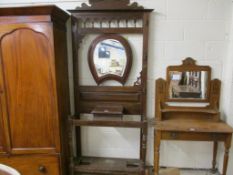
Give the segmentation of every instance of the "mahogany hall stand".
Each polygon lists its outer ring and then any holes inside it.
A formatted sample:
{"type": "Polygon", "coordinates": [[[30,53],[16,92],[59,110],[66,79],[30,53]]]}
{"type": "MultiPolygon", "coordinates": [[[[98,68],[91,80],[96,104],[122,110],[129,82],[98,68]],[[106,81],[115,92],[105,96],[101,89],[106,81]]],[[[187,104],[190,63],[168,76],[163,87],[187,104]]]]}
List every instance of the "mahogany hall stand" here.
{"type": "MultiPolygon", "coordinates": [[[[215,172],[216,170],[216,158],[217,154],[218,142],[224,142],[225,150],[223,166],[223,175],[226,175],[230,147],[231,147],[232,134],[233,130],[230,126],[223,122],[220,118],[219,107],[219,103],[221,82],[216,79],[211,81],[211,68],[207,66],[197,66],[194,59],[188,58],[183,61],[183,65],[179,66],[172,66],[168,67],[167,72],[167,81],[159,78],[156,82],[156,104],[155,108],[156,112],[155,120],[151,122],[154,127],[154,175],[158,175],[159,169],[160,148],[160,144],[162,140],[190,141],[213,141],[213,152],[212,171],[215,172]],[[206,94],[205,98],[200,99],[196,98],[184,98],[187,94],[193,97],[197,94],[186,92],[184,93],[179,91],[178,94],[180,97],[174,95],[174,94],[178,93],[173,89],[177,89],[177,87],[171,87],[172,80],[172,73],[179,75],[179,72],[195,72],[206,72],[208,77],[206,80],[206,94]],[[207,102],[209,105],[205,107],[188,107],[172,106],[167,104],[170,102],[207,102]],[[171,98],[171,88],[173,88],[172,93],[176,98],[171,98]]],[[[199,93],[197,90],[195,93],[199,93]]]]}
{"type": "MultiPolygon", "coordinates": [[[[136,3],[132,3],[128,0],[89,0],[89,5],[83,3],[81,7],[78,7],[74,10],[70,10],[72,22],[72,33],[74,64],[74,82],[75,104],[75,115],[70,117],[69,128],[70,126],[70,143],[71,157],[70,170],[71,174],[88,174],[135,175],[144,174],[146,170],[147,129],[146,97],[147,91],[147,71],[149,27],[149,16],[153,9],[145,9],[136,3]],[[139,149],[140,157],[137,159],[98,157],[87,157],[82,154],[81,141],[81,126],[137,128],[140,129],[140,151],[139,149]],[[142,36],[143,40],[142,45],[142,54],[139,59],[142,59],[142,67],[141,72],[138,72],[137,79],[132,85],[125,85],[127,79],[129,74],[132,63],[137,60],[133,56],[130,45],[123,34],[137,35],[142,36]],[[94,56],[103,61],[107,59],[113,60],[110,55],[113,48],[115,49],[120,48],[126,52],[126,61],[125,70],[122,76],[117,75],[114,71],[103,75],[101,65],[95,64],[94,56]],[[85,71],[90,71],[96,84],[92,85],[80,85],[79,78],[79,60],[84,59],[88,60],[89,68],[85,71]],[[98,36],[93,40],[89,47],[88,56],[85,58],[79,53],[83,44],[83,38],[94,34],[98,36]],[[118,81],[122,85],[114,86],[108,86],[102,83],[107,80],[118,81]],[[124,120],[124,115],[130,115],[131,117],[140,116],[140,120],[124,120]],[[73,144],[73,135],[76,135],[76,145],[73,144]],[[90,114],[93,118],[90,119],[82,114],[90,114]],[[100,55],[94,55],[96,49],[100,55]],[[142,25],[137,25],[140,20],[142,25]],[[117,43],[121,45],[120,47],[115,45],[117,43]],[[76,149],[77,155],[73,155],[76,149]],[[100,45],[104,46],[101,49],[100,45]]],[[[115,58],[112,63],[119,66],[115,58]]]]}

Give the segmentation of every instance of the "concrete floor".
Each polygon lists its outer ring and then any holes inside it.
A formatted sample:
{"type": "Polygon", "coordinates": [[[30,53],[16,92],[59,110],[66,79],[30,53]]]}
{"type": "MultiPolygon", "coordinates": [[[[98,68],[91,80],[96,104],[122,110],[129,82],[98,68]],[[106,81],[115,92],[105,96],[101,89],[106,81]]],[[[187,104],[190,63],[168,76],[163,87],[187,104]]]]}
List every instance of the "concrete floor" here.
{"type": "Polygon", "coordinates": [[[221,175],[219,173],[213,174],[209,171],[197,170],[181,170],[181,175],[221,175]]]}

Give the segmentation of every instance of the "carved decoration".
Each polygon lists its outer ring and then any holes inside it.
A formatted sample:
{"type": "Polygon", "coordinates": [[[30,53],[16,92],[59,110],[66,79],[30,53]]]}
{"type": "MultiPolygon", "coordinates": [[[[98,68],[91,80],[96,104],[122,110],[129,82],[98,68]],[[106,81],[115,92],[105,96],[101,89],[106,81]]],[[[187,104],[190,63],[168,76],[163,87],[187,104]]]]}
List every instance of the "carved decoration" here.
{"type": "Polygon", "coordinates": [[[189,57],[182,61],[183,63],[183,65],[196,65],[196,60],[192,59],[194,58],[189,57]]]}
{"type": "Polygon", "coordinates": [[[138,3],[134,2],[135,3],[130,3],[130,0],[89,0],[89,2],[90,6],[85,3],[82,4],[81,7],[76,7],[76,10],[111,10],[115,9],[123,10],[128,9],[126,10],[139,9],[143,9],[143,7],[138,5],[138,3]]]}
{"type": "Polygon", "coordinates": [[[142,72],[141,70],[140,74],[139,78],[138,76],[137,79],[134,83],[134,86],[140,86],[142,81],[142,72]]]}

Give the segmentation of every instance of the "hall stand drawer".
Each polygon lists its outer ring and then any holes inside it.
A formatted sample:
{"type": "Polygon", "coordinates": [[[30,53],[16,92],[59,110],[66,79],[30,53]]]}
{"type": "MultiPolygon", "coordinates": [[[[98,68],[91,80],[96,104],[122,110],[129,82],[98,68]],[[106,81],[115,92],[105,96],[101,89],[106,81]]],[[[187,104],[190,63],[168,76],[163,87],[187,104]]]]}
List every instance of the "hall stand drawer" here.
{"type": "Polygon", "coordinates": [[[61,174],[59,172],[60,165],[59,164],[59,157],[57,156],[21,156],[5,157],[1,157],[0,155],[0,163],[11,167],[17,170],[22,175],[44,175],[42,174],[51,175],[57,175],[61,174]]]}

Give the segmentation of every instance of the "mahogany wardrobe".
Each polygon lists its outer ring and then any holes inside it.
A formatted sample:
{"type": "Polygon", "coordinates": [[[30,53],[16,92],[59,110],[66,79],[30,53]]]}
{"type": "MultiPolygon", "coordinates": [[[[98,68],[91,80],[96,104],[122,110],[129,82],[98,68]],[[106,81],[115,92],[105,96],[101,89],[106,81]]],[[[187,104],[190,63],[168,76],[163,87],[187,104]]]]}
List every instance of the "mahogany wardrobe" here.
{"type": "Polygon", "coordinates": [[[39,6],[36,7],[4,8],[0,9],[0,164],[4,164],[13,168],[23,175],[39,175],[43,174],[54,175],[63,175],[68,174],[66,166],[67,164],[67,140],[66,121],[67,117],[70,113],[69,92],[67,55],[66,36],[66,22],[69,17],[65,12],[54,6],[39,6]]]}

